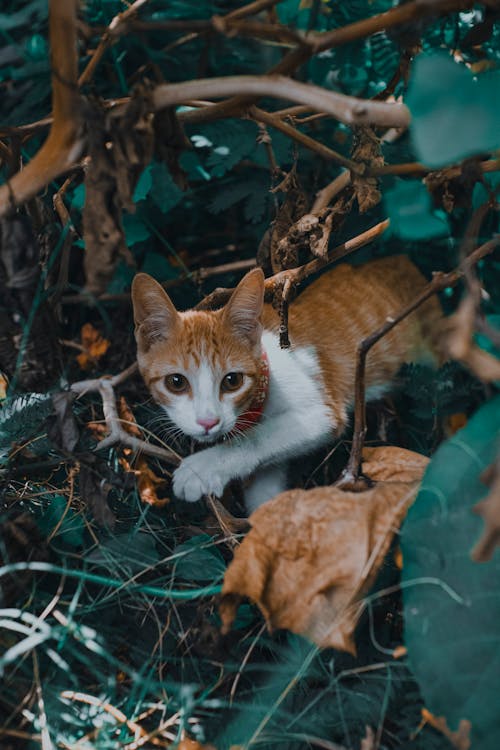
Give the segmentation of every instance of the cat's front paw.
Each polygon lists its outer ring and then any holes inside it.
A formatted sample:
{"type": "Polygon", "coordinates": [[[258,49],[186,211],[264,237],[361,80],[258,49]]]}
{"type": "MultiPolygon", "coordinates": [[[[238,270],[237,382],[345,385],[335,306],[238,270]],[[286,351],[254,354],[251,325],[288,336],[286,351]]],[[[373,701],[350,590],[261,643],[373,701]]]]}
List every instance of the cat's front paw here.
{"type": "Polygon", "coordinates": [[[221,498],[225,486],[231,478],[224,469],[224,462],[217,456],[213,454],[211,449],[206,449],[184,459],[173,475],[173,490],[177,497],[188,502],[194,502],[200,499],[203,495],[211,494],[221,498]]]}

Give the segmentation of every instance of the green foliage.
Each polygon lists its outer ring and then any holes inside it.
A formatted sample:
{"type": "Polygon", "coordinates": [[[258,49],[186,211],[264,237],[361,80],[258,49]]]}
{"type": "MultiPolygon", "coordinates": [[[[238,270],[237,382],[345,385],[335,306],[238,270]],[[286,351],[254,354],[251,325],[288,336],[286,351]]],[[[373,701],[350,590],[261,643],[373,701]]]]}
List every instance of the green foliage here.
{"type": "MultiPolygon", "coordinates": [[[[484,735],[493,721],[495,687],[498,556],[484,567],[469,562],[468,551],[479,535],[481,522],[469,509],[486,491],[477,478],[493,450],[493,434],[499,427],[497,400],[437,453],[404,532],[406,636],[402,639],[399,596],[376,603],[357,631],[358,659],[329,650],[319,655],[307,642],[284,633],[267,634],[254,606],[240,606],[233,633],[226,639],[219,638],[214,591],[232,554],[222,534],[214,538],[203,508],[173,502],[159,509],[139,505],[133,476],[120,468],[120,450],[94,451],[95,442],[82,430],[86,450],[68,458],[44,436],[53,405],[49,396],[27,393],[0,409],[0,462],[3,468],[14,445],[13,472],[3,471],[2,506],[26,512],[44,534],[54,568],[16,578],[15,601],[2,616],[0,632],[0,710],[13,717],[7,728],[17,730],[22,706],[25,732],[42,733],[33,694],[35,654],[51,742],[62,747],[74,747],[87,735],[95,750],[118,750],[138,740],[133,729],[105,709],[109,703],[153,733],[166,719],[172,744],[185,730],[202,742],[211,741],[220,749],[254,738],[264,750],[297,750],[332,742],[357,750],[367,724],[380,731],[379,750],[449,750],[449,741],[428,726],[419,732],[422,702],[454,724],[464,715],[472,720],[477,748],[490,750],[484,735]],[[79,465],[91,471],[96,487],[105,487],[117,521],[113,531],[98,526],[76,479],[70,504],[69,472],[79,465]],[[408,641],[410,663],[392,658],[394,647],[408,641]],[[63,695],[71,689],[96,699],[89,705],[63,695]],[[168,599],[174,586],[180,597],[168,599]]],[[[123,302],[136,269],[145,271],[161,281],[178,278],[184,271],[253,257],[284,196],[270,192],[294,165],[311,206],[316,193],[338,175],[340,168],[270,127],[266,131],[278,170],[273,174],[259,128],[251,119],[233,117],[210,123],[183,123],[190,145],[179,156],[189,186],[182,191],[158,155],[142,172],[134,193],[135,213],[123,215],[125,234],[137,268],[119,260],[107,291],[121,300],[98,300],[94,306],[56,304],[55,339],[77,343],[82,323],[92,321],[111,341],[110,351],[92,375],[123,370],[134,358],[132,313],[123,302]]],[[[477,5],[469,11],[393,28],[322,52],[297,71],[300,79],[335,91],[370,98],[390,87],[411,106],[412,130],[381,146],[389,165],[418,161],[440,166],[498,148],[498,65],[500,58],[500,28],[497,21],[480,45],[466,40],[488,14],[477,5]],[[410,62],[410,93],[401,56],[422,42],[423,53],[410,62]],[[493,70],[473,76],[465,64],[493,70]]],[[[426,275],[453,267],[470,215],[498,189],[498,173],[488,174],[474,188],[465,173],[431,194],[420,180],[383,176],[378,183],[384,201],[365,214],[335,215],[329,247],[351,238],[389,215],[392,230],[351,258],[355,262],[386,254],[408,253],[426,275]],[[444,190],[458,196],[446,217],[441,210],[444,190]]],[[[83,95],[115,101],[143,78],[156,82],[266,72],[290,50],[286,45],[230,34],[173,31],[151,28],[121,34],[105,53],[83,95]]],[[[46,0],[3,0],[0,17],[1,126],[39,121],[51,112],[46,0]]],[[[472,412],[488,397],[483,385],[455,364],[438,371],[411,365],[403,371],[397,401],[396,442],[431,454],[442,437],[444,416],[472,412]]],[[[284,0],[276,5],[277,18],[300,32],[333,30],[396,7],[393,0],[284,0]]],[[[247,4],[243,0],[151,0],[139,9],[139,21],[211,19],[247,4]]],[[[80,71],[86,66],[107,24],[128,6],[119,0],[88,0],[81,4],[80,71]]],[[[81,172],[74,172],[64,199],[78,236],[68,255],[70,295],[83,287],[81,214],[85,198],[81,172]]],[[[353,129],[328,117],[301,123],[298,117],[293,126],[349,158],[353,129]]],[[[500,308],[500,262],[491,257],[479,269],[488,321],[497,331],[500,308]]],[[[43,223],[42,253],[49,252],[62,234],[51,201],[63,178],[48,187],[36,209],[43,223]]],[[[31,536],[19,555],[23,535],[17,531],[10,546],[0,539],[0,554],[5,563],[38,559],[31,536]]],[[[194,304],[211,286],[192,284],[193,276],[171,291],[180,308],[194,304]]],[[[51,384],[80,378],[73,347],[57,351],[63,367],[51,384]]],[[[134,411],[151,409],[138,379],[122,384],[134,411]]],[[[24,163],[34,155],[48,132],[44,126],[20,143],[24,163]]],[[[101,405],[88,396],[84,422],[101,419],[101,405]]],[[[498,230],[498,217],[491,213],[481,227],[481,239],[498,230]]],[[[59,272],[57,261],[43,290],[49,303],[59,272]]],[[[214,286],[232,286],[240,276],[231,274],[211,280],[214,286]]],[[[448,312],[454,309],[462,291],[442,297],[448,312]]],[[[389,587],[398,588],[397,571],[388,559],[389,587]]],[[[477,343],[495,353],[493,340],[478,333],[477,343]]],[[[288,104],[264,99],[258,105],[272,111],[288,104]]],[[[2,182],[9,177],[9,165],[1,163],[2,182]]],[[[0,532],[12,522],[2,514],[0,532]]]]}
{"type": "Polygon", "coordinates": [[[213,545],[212,540],[206,535],[199,535],[184,543],[177,546],[173,551],[175,571],[176,575],[187,580],[206,582],[215,582],[221,579],[224,573],[226,566],[222,557],[218,551],[213,545]]]}
{"type": "Polygon", "coordinates": [[[472,721],[472,744],[485,750],[495,750],[500,742],[497,695],[500,658],[498,639],[499,602],[497,593],[500,562],[498,551],[489,563],[481,564],[471,561],[470,552],[482,531],[483,521],[472,513],[472,506],[487,494],[488,489],[480,480],[480,474],[496,457],[500,444],[500,398],[498,396],[479,410],[465,427],[438,449],[424,477],[421,489],[404,525],[401,539],[404,562],[402,581],[405,611],[406,642],[411,665],[419,681],[427,707],[437,715],[445,715],[452,729],[464,718],[472,721]]]}
{"type": "Polygon", "coordinates": [[[421,181],[399,181],[395,188],[386,192],[384,198],[386,210],[391,223],[391,230],[403,240],[419,240],[430,239],[448,235],[449,229],[446,218],[440,218],[431,210],[431,196],[421,181]]]}
{"type": "Polygon", "coordinates": [[[108,570],[120,569],[124,575],[128,576],[141,571],[148,567],[153,567],[159,560],[159,552],[152,542],[150,534],[140,532],[117,534],[107,540],[103,540],[98,546],[85,556],[86,563],[102,567],[108,570]]]}
{"type": "MultiPolygon", "coordinates": [[[[33,393],[23,395],[6,402],[0,410],[0,448],[6,449],[19,442],[33,436],[39,437],[43,430],[44,422],[51,413],[53,408],[50,396],[46,394],[33,393]]],[[[47,441],[41,446],[36,446],[36,440],[33,444],[33,450],[42,452],[47,449],[47,441]]]]}
{"type": "Polygon", "coordinates": [[[500,83],[500,75],[498,71],[481,74],[475,78],[467,68],[444,54],[421,55],[414,61],[412,77],[406,101],[412,114],[411,132],[418,158],[429,167],[440,167],[473,155],[497,149],[500,145],[500,105],[498,94],[500,83]]]}
{"type": "Polygon", "coordinates": [[[58,494],[42,496],[42,502],[36,514],[38,527],[45,536],[53,538],[56,548],[61,544],[67,547],[74,548],[82,548],[84,541],[84,523],[81,515],[77,515],[74,510],[69,504],[68,498],[58,494]]]}

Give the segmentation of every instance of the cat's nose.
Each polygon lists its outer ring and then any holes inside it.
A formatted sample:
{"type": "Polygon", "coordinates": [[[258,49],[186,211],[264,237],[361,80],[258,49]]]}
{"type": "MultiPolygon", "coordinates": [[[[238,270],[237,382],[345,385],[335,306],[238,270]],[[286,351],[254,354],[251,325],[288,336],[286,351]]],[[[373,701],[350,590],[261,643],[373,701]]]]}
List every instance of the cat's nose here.
{"type": "Polygon", "coordinates": [[[205,428],[205,432],[208,433],[211,428],[217,425],[220,421],[220,419],[216,417],[212,418],[200,419],[197,419],[197,423],[201,425],[201,426],[205,428]]]}

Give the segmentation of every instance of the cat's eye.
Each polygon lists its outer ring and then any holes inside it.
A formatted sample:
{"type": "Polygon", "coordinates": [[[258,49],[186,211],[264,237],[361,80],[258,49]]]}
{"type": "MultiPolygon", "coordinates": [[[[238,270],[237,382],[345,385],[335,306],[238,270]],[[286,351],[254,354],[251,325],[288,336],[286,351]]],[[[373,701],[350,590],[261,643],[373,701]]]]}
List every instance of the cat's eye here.
{"type": "Polygon", "coordinates": [[[221,387],[222,391],[227,392],[236,391],[242,386],[243,382],[243,373],[239,372],[231,372],[226,374],[222,381],[221,387]]]}
{"type": "Polygon", "coordinates": [[[174,373],[166,376],[165,381],[165,385],[170,392],[179,394],[187,391],[189,387],[189,383],[186,377],[179,373],[174,373]]]}

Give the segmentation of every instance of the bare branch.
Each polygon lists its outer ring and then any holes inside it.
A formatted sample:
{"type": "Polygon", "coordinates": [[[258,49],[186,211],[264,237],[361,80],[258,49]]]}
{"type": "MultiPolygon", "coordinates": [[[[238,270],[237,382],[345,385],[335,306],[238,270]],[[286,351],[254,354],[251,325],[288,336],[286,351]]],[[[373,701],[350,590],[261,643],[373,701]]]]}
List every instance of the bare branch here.
{"type": "Polygon", "coordinates": [[[360,173],[364,172],[364,166],[355,162],[303,133],[281,119],[253,105],[249,111],[249,115],[257,121],[275,128],[297,142],[328,160],[337,162],[352,171],[360,173]]]}
{"type": "MultiPolygon", "coordinates": [[[[328,113],[348,125],[364,125],[369,124],[387,127],[408,127],[410,120],[409,109],[402,103],[391,103],[360,99],[335,92],[326,90],[312,84],[307,84],[279,75],[265,75],[261,76],[245,75],[192,80],[173,84],[164,84],[157,87],[153,94],[154,109],[158,110],[169,106],[181,104],[190,99],[205,99],[220,98],[240,94],[258,97],[268,96],[291,101],[306,105],[315,111],[328,113]]],[[[213,105],[201,110],[183,113],[183,120],[190,121],[194,113],[199,118],[199,112],[205,113],[218,105],[213,105]]]]}
{"type": "MultiPolygon", "coordinates": [[[[474,6],[472,0],[416,0],[393,8],[388,11],[328,32],[310,32],[302,37],[302,41],[286,55],[269,71],[269,75],[288,75],[296,70],[318,52],[345,44],[367,36],[417,20],[441,16],[453,11],[466,9],[474,6]]],[[[255,102],[255,97],[244,95],[235,96],[228,101],[214,105],[209,111],[188,113],[190,122],[219,119],[247,107],[255,102]]]]}
{"type": "Polygon", "coordinates": [[[478,261],[493,252],[500,244],[499,234],[472,252],[455,270],[447,273],[436,273],[433,279],[411,303],[395,314],[387,317],[386,322],[372,334],[361,341],[358,348],[355,378],[354,399],[354,429],[352,446],[348,464],[337,484],[345,489],[353,491],[361,491],[366,488],[366,482],[360,474],[361,470],[361,459],[366,429],[365,367],[368,353],[373,346],[391,330],[433,295],[446,288],[455,286],[478,261]]]}
{"type": "Polygon", "coordinates": [[[325,187],[317,193],[315,201],[311,209],[311,214],[316,215],[318,214],[329,205],[333,198],[351,183],[351,176],[349,171],[344,171],[325,187]]]}
{"type": "Polygon", "coordinates": [[[49,32],[51,44],[53,120],[49,136],[40,150],[27,166],[16,174],[5,184],[0,187],[0,217],[32,197],[52,180],[72,167],[80,155],[83,145],[77,85],[76,12],[77,0],[50,0],[49,7],[50,16],[49,25],[49,32]]]}
{"type": "MultiPolygon", "coordinates": [[[[181,275],[177,278],[168,280],[162,283],[163,288],[167,290],[181,285],[190,280],[195,285],[203,283],[206,279],[223,274],[249,270],[255,267],[257,261],[253,258],[251,259],[241,260],[230,262],[216,266],[202,267],[181,275]]],[[[96,296],[88,293],[84,293],[65,296],[62,300],[63,305],[84,304],[91,306],[104,302],[115,302],[130,303],[131,299],[130,291],[122,293],[106,293],[96,296]]]]}
{"type": "Polygon", "coordinates": [[[98,448],[103,449],[120,443],[129,447],[133,450],[147,454],[163,460],[172,465],[177,465],[181,462],[178,454],[169,449],[154,445],[138,438],[126,431],[122,426],[117,407],[114,387],[119,384],[138,371],[138,365],[135,363],[114,377],[104,376],[100,378],[80,381],[72,384],[69,389],[80,396],[90,392],[98,392],[101,396],[105,421],[109,431],[108,436],[98,444],[98,448]]]}
{"type": "MultiPolygon", "coordinates": [[[[277,292],[282,290],[288,278],[292,285],[296,286],[304,280],[334,262],[367,245],[383,233],[389,227],[389,221],[385,220],[366,231],[329,251],[324,258],[318,258],[296,268],[281,271],[265,280],[265,291],[266,301],[272,300],[277,292]]],[[[225,304],[234,290],[233,288],[217,288],[197,305],[195,309],[212,309],[225,304]]]]}
{"type": "Polygon", "coordinates": [[[310,33],[307,37],[307,41],[311,48],[313,54],[357,40],[391,28],[416,21],[421,21],[427,18],[438,17],[454,11],[470,9],[474,4],[471,0],[416,0],[394,7],[387,11],[331,31],[310,33]]]}
{"type": "Polygon", "coordinates": [[[136,0],[125,11],[116,15],[112,20],[102,36],[98,45],[95,51],[81,75],[78,81],[80,87],[86,84],[91,79],[96,68],[106,51],[116,40],[121,35],[128,31],[131,19],[135,16],[137,12],[148,0],[136,0]]]}

